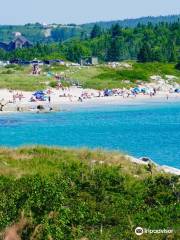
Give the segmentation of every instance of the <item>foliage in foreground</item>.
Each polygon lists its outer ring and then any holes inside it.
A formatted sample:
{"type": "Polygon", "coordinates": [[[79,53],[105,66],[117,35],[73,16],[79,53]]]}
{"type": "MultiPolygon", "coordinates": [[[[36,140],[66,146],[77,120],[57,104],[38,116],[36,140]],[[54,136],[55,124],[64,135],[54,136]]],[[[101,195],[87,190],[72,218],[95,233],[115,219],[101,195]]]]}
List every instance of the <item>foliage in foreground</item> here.
{"type": "Polygon", "coordinates": [[[145,167],[132,164],[124,156],[117,153],[108,153],[99,151],[93,152],[86,150],[79,150],[51,149],[38,147],[15,150],[0,150],[0,164],[2,167],[0,173],[0,230],[3,232],[8,227],[18,222],[19,231],[21,235],[21,239],[55,239],[59,240],[82,239],[100,239],[107,240],[111,239],[115,240],[124,239],[139,239],[135,236],[134,229],[138,226],[151,229],[173,229],[174,233],[168,236],[166,234],[150,235],[143,235],[141,239],[171,239],[177,239],[178,219],[178,177],[159,174],[154,170],[153,176],[150,176],[145,167]]]}

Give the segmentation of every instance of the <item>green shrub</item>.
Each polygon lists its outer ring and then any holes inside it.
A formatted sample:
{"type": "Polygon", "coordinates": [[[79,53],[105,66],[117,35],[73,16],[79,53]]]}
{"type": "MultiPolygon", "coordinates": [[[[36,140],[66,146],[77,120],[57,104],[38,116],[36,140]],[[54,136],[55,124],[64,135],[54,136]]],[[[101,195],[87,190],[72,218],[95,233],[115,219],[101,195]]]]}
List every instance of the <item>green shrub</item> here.
{"type": "Polygon", "coordinates": [[[13,74],[15,72],[13,70],[9,69],[5,71],[0,72],[2,73],[0,74],[13,74]]]}
{"type": "MultiPolygon", "coordinates": [[[[85,151],[79,152],[73,151],[43,148],[37,147],[38,148],[22,149],[16,151],[16,154],[12,155],[13,151],[6,154],[1,153],[3,161],[9,161],[8,167],[27,169],[29,173],[23,173],[21,177],[15,178],[10,175],[4,176],[0,174],[0,231],[3,231],[6,227],[18,222],[22,214],[28,223],[23,229],[20,237],[25,240],[28,239],[79,239],[86,237],[89,239],[115,240],[124,239],[136,239],[134,229],[138,226],[151,229],[178,229],[178,204],[179,178],[173,176],[159,175],[152,177],[147,176],[136,178],[123,172],[122,166],[116,164],[109,166],[105,159],[107,155],[85,151]],[[96,157],[99,160],[92,164],[90,161],[96,157]],[[13,155],[17,160],[13,160],[13,155]],[[35,173],[33,169],[37,169],[35,173]]],[[[164,234],[159,234],[155,236],[157,240],[166,239],[168,236],[164,234]]],[[[179,233],[172,233],[170,239],[177,239],[179,233]]],[[[152,239],[151,235],[145,235],[145,239],[152,239]]]]}
{"type": "Polygon", "coordinates": [[[49,84],[50,87],[55,88],[57,87],[57,81],[51,81],[49,84]]]}

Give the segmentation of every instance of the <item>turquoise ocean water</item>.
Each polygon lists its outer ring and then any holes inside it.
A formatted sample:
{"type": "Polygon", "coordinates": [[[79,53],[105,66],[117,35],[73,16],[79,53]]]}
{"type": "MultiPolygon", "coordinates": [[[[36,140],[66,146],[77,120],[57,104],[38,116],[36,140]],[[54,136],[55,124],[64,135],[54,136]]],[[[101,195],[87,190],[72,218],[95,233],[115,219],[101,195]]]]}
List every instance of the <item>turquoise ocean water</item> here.
{"type": "Polygon", "coordinates": [[[160,164],[164,164],[175,167],[180,167],[180,103],[171,103],[167,104],[162,104],[127,106],[104,106],[93,108],[88,108],[73,109],[69,111],[49,114],[22,114],[0,115],[0,146],[17,147],[17,146],[37,144],[71,147],[78,147],[101,148],[112,150],[119,150],[132,155],[136,157],[147,156],[160,164]]]}

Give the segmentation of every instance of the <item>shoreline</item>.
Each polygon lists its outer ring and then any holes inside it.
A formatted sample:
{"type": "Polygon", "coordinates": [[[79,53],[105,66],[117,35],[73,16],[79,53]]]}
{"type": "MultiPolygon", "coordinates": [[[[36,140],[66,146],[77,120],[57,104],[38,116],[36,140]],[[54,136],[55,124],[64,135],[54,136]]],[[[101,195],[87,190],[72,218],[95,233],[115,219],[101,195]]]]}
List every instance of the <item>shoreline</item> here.
{"type": "MultiPolygon", "coordinates": [[[[170,174],[180,176],[180,169],[178,168],[166,165],[162,165],[158,164],[154,161],[153,161],[147,157],[148,160],[144,160],[140,158],[135,157],[130,155],[125,154],[124,156],[126,160],[128,160],[132,163],[139,165],[149,166],[148,165],[149,163],[152,167],[153,165],[159,173],[170,174]]],[[[0,148],[15,149],[21,148],[21,146],[17,147],[14,147],[0,146],[0,148]]],[[[68,147],[70,148],[66,147],[56,146],[54,147],[59,148],[71,150],[74,148],[68,147]]],[[[112,152],[113,150],[111,151],[103,150],[108,153],[108,152],[112,152]]],[[[117,152],[120,154],[122,153],[119,151],[114,151],[117,153],[117,152]]],[[[53,146],[47,146],[46,147],[50,148],[53,146]]],[[[25,145],[30,147],[33,145],[25,145]]],[[[38,145],[36,146],[40,146],[42,145],[38,145]]],[[[82,148],[77,148],[80,149],[82,148]]]]}
{"type": "Polygon", "coordinates": [[[157,171],[167,173],[167,174],[171,174],[175,175],[180,176],[180,169],[178,168],[173,167],[166,165],[160,165],[153,161],[152,160],[144,162],[144,161],[138,158],[136,158],[132,156],[126,155],[127,158],[132,162],[136,164],[145,165],[147,166],[149,163],[155,165],[155,166],[157,170],[157,171]]]}
{"type": "MultiPolygon", "coordinates": [[[[21,102],[14,103],[14,104],[10,103],[4,107],[4,111],[0,111],[0,115],[20,114],[25,113],[44,113],[53,112],[70,111],[76,109],[89,109],[101,107],[106,106],[114,106],[112,105],[126,107],[130,106],[151,105],[156,106],[156,105],[176,103],[180,103],[180,94],[173,93],[169,94],[167,100],[167,92],[160,92],[155,96],[151,97],[148,95],[138,95],[135,97],[123,98],[122,96],[94,97],[89,99],[85,99],[84,98],[82,102],[78,102],[79,92],[80,94],[80,90],[72,87],[72,91],[76,92],[72,98],[66,97],[59,97],[59,93],[57,90],[53,90],[53,94],[51,95],[52,99],[51,105],[47,101],[43,102],[39,101],[35,102],[29,102],[28,100],[32,94],[32,92],[22,92],[25,97],[21,102]],[[37,111],[38,104],[44,106],[45,110],[41,111],[37,111]],[[52,111],[46,110],[50,107],[54,110],[52,111]],[[17,107],[21,109],[21,111],[17,111],[17,107]]],[[[156,162],[150,162],[155,165],[158,170],[167,173],[178,175],[180,175],[180,169],[169,166],[161,165],[156,164],[156,162]]],[[[144,162],[138,158],[127,156],[131,161],[137,164],[148,164],[148,162],[144,162]]],[[[0,90],[0,95],[3,91],[3,95],[6,99],[9,97],[8,90],[0,90]]],[[[85,91],[96,91],[91,89],[85,91]]]]}
{"type": "MultiPolygon", "coordinates": [[[[53,89],[51,95],[50,93],[51,101],[45,100],[47,101],[41,101],[31,102],[29,101],[33,93],[31,92],[20,92],[24,97],[19,101],[14,102],[16,103],[9,102],[12,97],[8,90],[0,90],[0,95],[4,102],[3,111],[0,111],[0,114],[23,112],[37,113],[37,105],[43,106],[45,112],[50,112],[50,108],[52,108],[53,112],[65,111],[70,109],[79,108],[87,108],[116,105],[119,106],[136,106],[136,105],[173,103],[180,102],[180,94],[176,93],[159,92],[154,96],[139,94],[135,97],[135,96],[126,97],[120,96],[110,96],[98,97],[97,95],[98,91],[91,89],[80,89],[73,87],[69,90],[71,97],[65,96],[60,96],[60,91],[53,89]],[[78,100],[82,93],[82,91],[88,93],[90,97],[82,100],[82,102],[78,100]],[[95,94],[92,96],[90,95],[95,94]]],[[[44,111],[38,111],[39,113],[44,111]]]]}
{"type": "Polygon", "coordinates": [[[83,103],[73,102],[74,103],[71,102],[61,103],[61,109],[63,108],[65,111],[68,107],[68,109],[73,109],[79,107],[83,109],[103,107],[104,106],[123,106],[121,107],[148,105],[146,106],[153,104],[154,106],[156,105],[163,104],[180,103],[180,95],[177,99],[177,97],[173,97],[168,100],[164,99],[164,97],[160,96],[155,97],[151,98],[147,96],[147,98],[142,98],[124,99],[121,97],[106,97],[95,100],[97,99],[95,99],[85,100],[87,101],[83,103]]]}

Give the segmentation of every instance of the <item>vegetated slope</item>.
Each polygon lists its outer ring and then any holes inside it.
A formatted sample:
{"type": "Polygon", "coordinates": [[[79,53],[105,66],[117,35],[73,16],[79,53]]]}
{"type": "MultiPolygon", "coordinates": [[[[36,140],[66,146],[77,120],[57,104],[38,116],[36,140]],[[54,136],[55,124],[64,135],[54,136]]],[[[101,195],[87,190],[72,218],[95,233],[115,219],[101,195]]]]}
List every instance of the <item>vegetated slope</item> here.
{"type": "MultiPolygon", "coordinates": [[[[35,76],[31,74],[32,70],[32,66],[27,66],[25,67],[17,65],[9,65],[3,68],[0,68],[0,88],[3,89],[21,90],[26,91],[33,91],[43,89],[41,90],[46,89],[49,85],[51,81],[55,81],[55,77],[47,77],[47,76],[47,72],[50,71],[59,72],[59,73],[67,69],[65,66],[51,66],[53,67],[43,66],[42,69],[43,73],[46,73],[46,74],[42,74],[37,76],[35,74],[35,76]]],[[[58,81],[54,82],[57,83],[57,82],[58,81]]]]}
{"type": "MultiPolygon", "coordinates": [[[[56,43],[41,44],[44,42],[34,45],[33,47],[20,49],[10,52],[6,52],[0,48],[0,60],[20,59],[31,60],[35,58],[46,59],[66,59],[74,62],[78,62],[82,59],[94,56],[98,57],[100,62],[131,60],[137,60],[140,62],[177,62],[179,58],[180,48],[180,22],[168,24],[163,22],[156,25],[151,24],[145,25],[139,25],[134,28],[123,28],[118,25],[114,25],[109,29],[105,31],[95,24],[91,32],[88,36],[82,33],[80,38],[75,38],[65,41],[61,39],[61,32],[54,33],[57,39],[56,43]]],[[[58,31],[56,28],[52,31],[58,31]]]]}
{"type": "Polygon", "coordinates": [[[138,226],[150,229],[173,229],[173,234],[159,234],[153,235],[144,234],[140,239],[178,239],[178,177],[157,173],[154,167],[152,175],[145,166],[140,166],[132,163],[121,154],[115,152],[111,153],[101,151],[79,150],[70,150],[54,148],[36,147],[24,148],[14,150],[0,149],[0,229],[2,232],[1,236],[10,234],[19,235],[23,240],[34,239],[56,239],[61,240],[68,239],[103,239],[101,240],[138,239],[133,230],[138,226]]]}
{"type": "Polygon", "coordinates": [[[121,66],[114,69],[105,65],[85,67],[81,68],[77,67],[72,67],[60,66],[55,64],[51,66],[42,66],[42,74],[39,76],[34,76],[30,75],[32,68],[13,65],[8,66],[0,69],[0,87],[1,89],[5,88],[17,90],[33,91],[41,89],[45,89],[49,86],[56,87],[57,82],[53,76],[47,76],[47,72],[56,73],[62,76],[66,76],[64,81],[62,81],[65,86],[71,82],[77,82],[83,86],[83,88],[101,89],[124,88],[122,87],[129,88],[138,85],[140,82],[145,83],[149,82],[152,75],[159,75],[163,78],[166,78],[165,75],[173,75],[178,79],[174,80],[179,83],[180,81],[180,71],[175,68],[175,64],[159,63],[144,63],[128,62],[129,68],[121,67],[121,66]]]}
{"type": "MultiPolygon", "coordinates": [[[[25,25],[0,25],[0,42],[7,42],[11,41],[14,37],[13,32],[20,32],[31,41],[34,43],[39,42],[44,42],[44,43],[53,41],[57,42],[61,42],[74,37],[81,37],[83,34],[87,36],[91,31],[93,27],[96,23],[91,23],[79,25],[73,24],[63,25],[58,23],[56,24],[49,24],[49,26],[45,26],[39,23],[31,24],[30,23],[25,25]]],[[[111,28],[112,25],[117,23],[123,27],[136,27],[139,23],[147,25],[150,21],[153,25],[161,22],[165,22],[170,23],[177,22],[180,17],[180,15],[170,15],[168,16],[149,17],[145,17],[134,19],[129,19],[112,21],[102,22],[97,22],[98,25],[104,29],[111,28]]]]}
{"type": "Polygon", "coordinates": [[[133,19],[116,20],[112,21],[102,21],[98,22],[81,25],[86,28],[91,28],[95,25],[93,24],[97,24],[101,27],[105,29],[111,28],[112,26],[113,25],[118,24],[122,27],[135,27],[139,24],[147,25],[148,23],[152,23],[153,25],[157,24],[161,22],[171,23],[179,21],[180,17],[180,14],[176,15],[160,16],[154,17],[152,16],[144,17],[133,19]]]}
{"type": "Polygon", "coordinates": [[[159,63],[143,63],[129,62],[130,68],[118,67],[114,69],[103,65],[96,67],[88,67],[74,70],[68,72],[67,75],[70,78],[78,81],[85,88],[106,89],[106,88],[110,89],[115,88],[129,88],[137,85],[139,82],[144,83],[150,82],[150,77],[154,75],[159,75],[163,78],[165,78],[165,75],[173,75],[177,77],[176,81],[180,83],[180,71],[175,69],[175,64],[159,63]]]}

